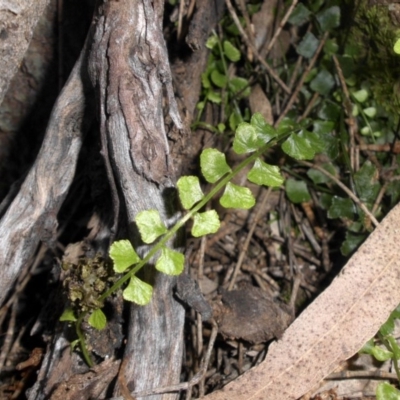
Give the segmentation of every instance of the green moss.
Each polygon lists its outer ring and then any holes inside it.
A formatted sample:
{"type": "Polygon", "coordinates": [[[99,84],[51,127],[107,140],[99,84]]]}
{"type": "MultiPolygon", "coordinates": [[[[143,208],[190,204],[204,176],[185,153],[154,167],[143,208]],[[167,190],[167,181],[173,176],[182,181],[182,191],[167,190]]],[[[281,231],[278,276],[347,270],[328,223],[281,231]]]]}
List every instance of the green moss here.
{"type": "Polygon", "coordinates": [[[69,263],[65,263],[61,266],[65,272],[64,286],[68,298],[75,307],[81,311],[86,311],[90,309],[103,307],[98,300],[100,296],[114,281],[114,275],[111,263],[99,256],[95,256],[92,260],[82,256],[77,265],[69,263]]]}
{"type": "Polygon", "coordinates": [[[362,0],[355,14],[354,21],[345,44],[345,53],[353,58],[354,62],[354,72],[358,78],[369,82],[369,87],[375,100],[388,112],[397,114],[400,103],[400,56],[396,55],[393,50],[393,46],[396,40],[399,36],[399,31],[392,21],[388,6],[380,5],[370,5],[368,0],[362,0]]]}

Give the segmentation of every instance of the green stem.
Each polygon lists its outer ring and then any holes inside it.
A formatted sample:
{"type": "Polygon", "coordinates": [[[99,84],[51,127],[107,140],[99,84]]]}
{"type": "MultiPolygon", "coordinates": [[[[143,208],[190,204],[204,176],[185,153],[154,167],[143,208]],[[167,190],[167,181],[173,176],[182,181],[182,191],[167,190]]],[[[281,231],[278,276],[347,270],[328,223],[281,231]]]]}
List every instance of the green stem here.
{"type": "Polygon", "coordinates": [[[86,311],[81,313],[78,318],[75,325],[76,331],[78,338],[83,357],[88,365],[89,367],[93,367],[94,364],[92,360],[88,350],[87,350],[85,338],[81,328],[81,325],[85,316],[86,316],[88,312],[86,311]]]}

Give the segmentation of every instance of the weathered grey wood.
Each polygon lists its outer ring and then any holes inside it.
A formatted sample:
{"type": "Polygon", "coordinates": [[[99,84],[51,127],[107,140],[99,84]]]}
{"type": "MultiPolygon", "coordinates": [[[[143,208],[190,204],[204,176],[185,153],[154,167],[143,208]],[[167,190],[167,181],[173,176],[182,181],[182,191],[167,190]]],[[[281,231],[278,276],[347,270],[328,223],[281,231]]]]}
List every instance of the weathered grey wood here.
{"type": "Polygon", "coordinates": [[[33,255],[40,240],[51,243],[56,238],[57,220],[57,214],[68,191],[74,175],[79,152],[81,147],[83,131],[82,126],[85,109],[85,88],[81,78],[81,70],[82,62],[78,61],[67,83],[54,106],[43,143],[37,158],[15,198],[0,221],[0,303],[1,305],[12,288],[17,276],[33,255]]]}
{"type": "Polygon", "coordinates": [[[0,0],[0,100],[0,105],[11,81],[18,69],[28,47],[33,34],[34,29],[45,8],[50,0],[37,0],[33,1],[19,0],[0,0]]]}
{"type": "MultiPolygon", "coordinates": [[[[100,122],[103,138],[103,153],[108,154],[127,214],[130,226],[134,229],[134,219],[138,212],[150,209],[158,209],[164,221],[168,220],[168,203],[173,204],[172,199],[165,198],[164,189],[171,184],[174,178],[169,157],[169,148],[164,126],[163,107],[163,90],[169,94],[169,112],[176,125],[181,126],[172,92],[171,79],[166,48],[162,33],[162,22],[163,6],[161,2],[119,0],[121,1],[104,3],[98,15],[93,45],[90,51],[89,66],[90,75],[97,90],[100,114],[100,122]]],[[[126,348],[124,356],[126,368],[123,372],[130,390],[170,385],[179,382],[182,358],[184,308],[173,298],[174,278],[156,273],[152,267],[146,266],[145,279],[154,284],[154,293],[151,303],[144,307],[132,306],[126,348]]],[[[176,394],[152,396],[151,399],[176,399],[176,394]]],[[[137,236],[132,228],[132,240],[137,243],[137,236]]],[[[115,393],[119,394],[118,384],[115,393]]]]}

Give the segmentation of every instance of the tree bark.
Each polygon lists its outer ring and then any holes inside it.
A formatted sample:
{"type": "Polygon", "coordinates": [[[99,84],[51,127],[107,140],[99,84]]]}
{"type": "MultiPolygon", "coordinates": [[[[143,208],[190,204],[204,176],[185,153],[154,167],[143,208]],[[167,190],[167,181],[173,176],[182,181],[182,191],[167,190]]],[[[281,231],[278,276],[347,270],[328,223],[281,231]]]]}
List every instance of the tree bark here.
{"type": "MultiPolygon", "coordinates": [[[[177,215],[174,206],[173,191],[169,190],[175,178],[169,157],[169,148],[163,116],[163,90],[168,94],[169,112],[178,129],[182,127],[173,94],[171,73],[169,68],[167,52],[162,34],[163,3],[144,0],[133,3],[128,0],[106,3],[100,11],[89,63],[89,68],[93,83],[97,89],[100,112],[100,122],[103,140],[103,153],[109,155],[113,175],[122,195],[121,200],[126,210],[133,243],[138,243],[134,221],[138,212],[150,209],[157,209],[167,226],[177,215]]],[[[146,306],[131,306],[128,342],[124,353],[126,379],[130,390],[170,385],[179,381],[182,357],[184,309],[173,297],[174,278],[156,272],[149,264],[145,269],[145,280],[154,284],[154,293],[150,304],[146,306]]],[[[176,399],[174,394],[153,396],[152,399],[176,399]]],[[[182,250],[183,241],[178,239],[173,244],[182,250]]],[[[117,384],[116,395],[121,391],[117,384]]]]}
{"type": "Polygon", "coordinates": [[[25,0],[0,0],[0,71],[2,72],[0,76],[0,104],[1,104],[10,82],[16,73],[28,47],[35,27],[49,1],[50,0],[23,1],[25,0]]]}
{"type": "Polygon", "coordinates": [[[0,242],[2,247],[0,254],[0,304],[3,303],[13,286],[17,277],[32,257],[40,241],[46,242],[51,246],[56,238],[57,222],[57,214],[67,194],[73,178],[85,128],[83,124],[85,113],[87,106],[85,102],[85,91],[90,90],[87,80],[85,86],[82,77],[82,61],[84,56],[84,52],[76,65],[67,83],[54,106],[40,153],[16,196],[0,221],[0,242]]]}

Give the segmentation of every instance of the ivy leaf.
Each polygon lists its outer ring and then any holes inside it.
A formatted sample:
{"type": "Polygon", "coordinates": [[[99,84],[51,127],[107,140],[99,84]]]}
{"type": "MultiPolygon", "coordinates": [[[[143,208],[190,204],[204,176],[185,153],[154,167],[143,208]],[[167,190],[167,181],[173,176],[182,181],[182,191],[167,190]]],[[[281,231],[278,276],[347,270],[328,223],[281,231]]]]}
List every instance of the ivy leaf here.
{"type": "Polygon", "coordinates": [[[218,214],[215,210],[211,210],[204,212],[195,214],[193,220],[194,221],[193,226],[191,232],[194,237],[200,237],[209,234],[216,233],[220,226],[220,222],[218,214]]]}
{"type": "Polygon", "coordinates": [[[248,209],[254,206],[255,202],[255,199],[251,192],[248,188],[235,185],[229,182],[226,186],[223,196],[220,199],[220,203],[223,207],[227,208],[231,208],[248,209]]]}
{"type": "Polygon", "coordinates": [[[296,6],[294,10],[290,16],[289,21],[292,24],[296,26],[300,26],[302,25],[309,20],[309,17],[311,13],[312,12],[302,4],[301,3],[296,6]]]}
{"type": "Polygon", "coordinates": [[[121,241],[116,241],[111,245],[109,253],[110,257],[113,261],[113,267],[114,271],[118,273],[122,273],[129,267],[137,263],[142,260],[135,251],[130,241],[128,240],[119,240],[121,241]]]}
{"type": "Polygon", "coordinates": [[[156,240],[160,236],[167,232],[167,229],[161,219],[159,212],[156,210],[147,210],[138,213],[135,219],[137,225],[142,239],[144,243],[149,244],[156,240]]]}
{"type": "Polygon", "coordinates": [[[341,252],[344,256],[346,256],[350,255],[353,251],[357,249],[361,243],[365,240],[366,236],[366,235],[354,233],[347,231],[345,235],[346,239],[345,240],[342,244],[340,248],[341,252]]]}
{"type": "Polygon", "coordinates": [[[95,309],[89,317],[88,320],[89,325],[98,330],[102,330],[106,327],[107,321],[105,314],[103,313],[101,309],[95,309]]]}
{"type": "Polygon", "coordinates": [[[328,31],[334,28],[337,28],[340,24],[340,20],[341,16],[340,9],[338,6],[333,6],[331,7],[326,9],[320,12],[316,15],[316,18],[319,23],[322,30],[323,32],[328,31]]]}
{"type": "Polygon", "coordinates": [[[318,47],[319,43],[318,39],[310,32],[307,32],[300,43],[299,44],[296,49],[298,54],[306,58],[311,58],[314,54],[318,47]]]}
{"type": "Polygon", "coordinates": [[[318,117],[323,120],[336,121],[338,120],[340,115],[341,111],[340,107],[336,104],[332,102],[325,101],[322,105],[318,112],[318,117]]]}
{"type": "MultiPolygon", "coordinates": [[[[312,168],[307,171],[307,176],[312,180],[314,184],[322,184],[327,183],[332,179],[327,176],[318,170],[312,168]]],[[[332,174],[330,175],[336,176],[337,172],[333,164],[329,164],[325,163],[326,164],[321,165],[321,167],[330,173],[332,174]]]]}
{"type": "Polygon", "coordinates": [[[314,159],[315,152],[310,142],[306,138],[302,137],[297,134],[291,134],[287,140],[283,143],[281,147],[284,152],[290,156],[296,159],[302,160],[303,159],[314,159]]]}
{"type": "Polygon", "coordinates": [[[360,103],[362,103],[366,101],[368,99],[369,95],[368,91],[365,89],[361,89],[352,93],[351,94],[354,99],[360,103]]]}
{"type": "Polygon", "coordinates": [[[74,311],[70,308],[66,308],[63,312],[59,319],[59,321],[64,322],[76,322],[77,320],[76,316],[74,315],[74,311]]]}
{"type": "Polygon", "coordinates": [[[161,256],[158,259],[155,266],[157,270],[164,273],[168,275],[178,275],[182,273],[184,269],[184,255],[181,253],[173,250],[167,247],[163,247],[161,252],[161,256]]]}
{"type": "Polygon", "coordinates": [[[265,143],[269,142],[272,139],[278,135],[278,133],[273,126],[272,126],[266,122],[263,116],[259,113],[255,113],[251,118],[251,124],[255,129],[255,131],[258,137],[265,143]]]}
{"type": "Polygon", "coordinates": [[[346,218],[352,220],[354,216],[356,210],[354,204],[352,200],[348,198],[343,198],[336,196],[334,196],[328,211],[328,218],[332,219],[337,218],[346,218]]]}
{"type": "Polygon", "coordinates": [[[211,148],[203,150],[200,156],[200,161],[201,171],[207,182],[212,183],[217,182],[220,178],[231,171],[231,169],[227,163],[226,160],[225,154],[224,154],[216,149],[211,148]]]}
{"type": "Polygon", "coordinates": [[[383,382],[378,384],[376,391],[376,399],[379,400],[399,400],[400,398],[400,391],[398,390],[393,386],[387,382],[383,382]]]}
{"type": "Polygon", "coordinates": [[[284,181],[284,179],[280,173],[279,167],[270,165],[264,162],[258,158],[255,162],[254,166],[248,174],[247,177],[248,180],[258,185],[263,185],[273,187],[278,187],[282,185],[284,181]]]}
{"type": "Polygon", "coordinates": [[[214,103],[219,104],[221,103],[222,99],[220,94],[214,91],[210,90],[207,92],[206,98],[210,101],[214,103]]]}
{"type": "Polygon", "coordinates": [[[234,95],[239,94],[238,98],[244,98],[249,96],[251,91],[250,85],[248,80],[244,78],[238,77],[233,77],[229,82],[229,86],[231,90],[234,95]]]}
{"type": "Polygon", "coordinates": [[[305,130],[303,130],[297,135],[307,140],[310,144],[314,152],[317,153],[321,152],[325,150],[326,144],[322,138],[320,137],[323,136],[316,133],[317,132],[312,132],[305,130]]]}
{"type": "Polygon", "coordinates": [[[311,196],[308,190],[306,183],[303,181],[301,181],[290,178],[286,180],[286,182],[285,187],[287,196],[292,203],[302,203],[311,200],[311,196]]]}
{"type": "Polygon", "coordinates": [[[211,50],[215,47],[214,46],[218,43],[218,37],[216,35],[212,35],[212,36],[208,38],[206,42],[206,47],[211,50]]]}
{"type": "Polygon", "coordinates": [[[393,353],[379,346],[374,346],[372,349],[371,354],[379,361],[383,362],[388,360],[392,358],[393,357],[393,353]]]}
{"type": "Polygon", "coordinates": [[[369,203],[373,203],[375,200],[379,192],[381,186],[378,180],[379,178],[379,172],[375,166],[369,161],[366,161],[358,171],[354,175],[354,181],[359,197],[362,202],[369,203]]]}
{"type": "Polygon", "coordinates": [[[178,180],[177,184],[179,196],[182,205],[186,210],[190,209],[193,205],[202,199],[204,195],[200,186],[199,178],[195,176],[183,176],[178,180]]]}
{"type": "Polygon", "coordinates": [[[248,123],[244,122],[240,123],[236,131],[235,136],[233,143],[233,150],[238,154],[242,154],[252,152],[258,149],[264,144],[262,140],[258,136],[254,127],[248,123]]]}
{"type": "Polygon", "coordinates": [[[144,282],[135,276],[132,276],[128,285],[123,292],[123,297],[125,300],[133,302],[139,305],[145,305],[149,303],[151,299],[153,290],[152,286],[144,282]]]}
{"type": "Polygon", "coordinates": [[[223,42],[223,46],[224,52],[228,59],[233,62],[236,62],[240,60],[241,54],[240,52],[230,41],[226,40],[223,42]]]}
{"type": "Polygon", "coordinates": [[[315,120],[313,123],[313,130],[315,133],[322,134],[327,134],[332,132],[334,128],[335,125],[333,121],[327,121],[319,120],[315,120]]]}
{"type": "Polygon", "coordinates": [[[310,88],[314,91],[322,95],[328,95],[331,90],[335,85],[335,81],[333,77],[327,70],[324,69],[323,68],[311,82],[310,84],[310,88]]]}
{"type": "Polygon", "coordinates": [[[225,88],[228,81],[227,77],[223,74],[222,74],[216,69],[215,69],[210,73],[212,74],[210,76],[212,81],[217,87],[221,88],[225,88]]]}

